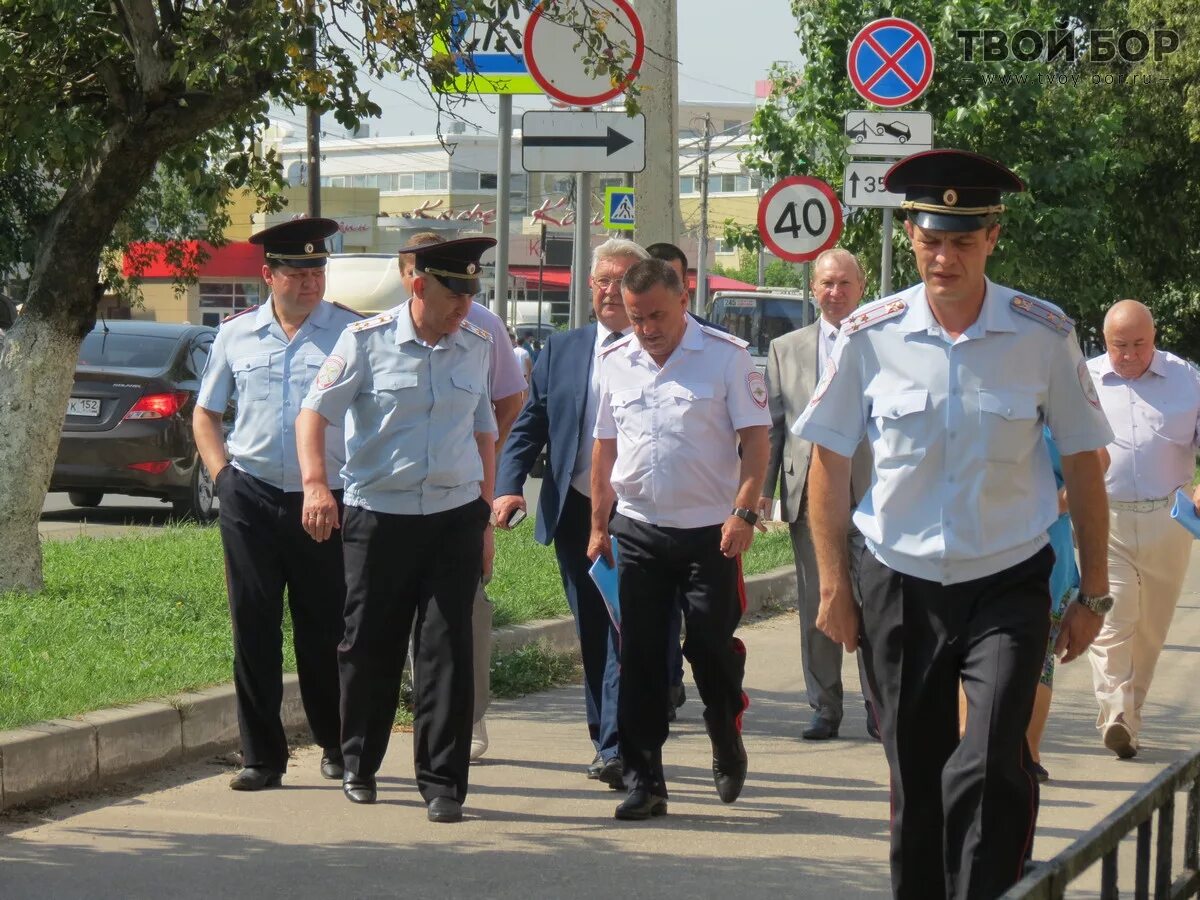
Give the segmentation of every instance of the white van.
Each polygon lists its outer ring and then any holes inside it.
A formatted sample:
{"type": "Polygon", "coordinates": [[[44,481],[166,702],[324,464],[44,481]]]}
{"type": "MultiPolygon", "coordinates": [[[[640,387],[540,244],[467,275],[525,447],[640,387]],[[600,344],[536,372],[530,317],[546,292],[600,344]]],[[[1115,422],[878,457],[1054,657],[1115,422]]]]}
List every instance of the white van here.
{"type": "Polygon", "coordinates": [[[718,291],[713,294],[706,316],[710,321],[749,342],[749,350],[759,368],[765,370],[769,345],[773,339],[813,323],[818,315],[817,308],[811,300],[806,300],[801,289],[765,287],[757,291],[718,291]]]}

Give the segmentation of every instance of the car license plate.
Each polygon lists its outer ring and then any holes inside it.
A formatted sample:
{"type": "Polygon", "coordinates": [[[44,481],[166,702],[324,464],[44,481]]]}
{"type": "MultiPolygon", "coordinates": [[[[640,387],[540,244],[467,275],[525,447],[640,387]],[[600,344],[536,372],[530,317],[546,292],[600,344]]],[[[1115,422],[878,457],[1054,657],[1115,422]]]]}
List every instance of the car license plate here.
{"type": "Polygon", "coordinates": [[[98,399],[71,397],[69,399],[67,413],[69,415],[95,417],[99,417],[101,410],[101,401],[98,399]]]}

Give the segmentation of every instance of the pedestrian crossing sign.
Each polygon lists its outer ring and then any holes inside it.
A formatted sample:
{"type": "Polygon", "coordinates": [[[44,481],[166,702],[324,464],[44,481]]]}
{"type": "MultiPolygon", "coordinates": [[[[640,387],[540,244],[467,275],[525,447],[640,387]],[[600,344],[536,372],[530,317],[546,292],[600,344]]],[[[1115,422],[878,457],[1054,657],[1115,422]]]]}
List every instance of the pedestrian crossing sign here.
{"type": "Polygon", "coordinates": [[[635,226],[635,196],[633,187],[610,187],[605,188],[604,226],[609,229],[620,230],[633,230],[635,226]]]}

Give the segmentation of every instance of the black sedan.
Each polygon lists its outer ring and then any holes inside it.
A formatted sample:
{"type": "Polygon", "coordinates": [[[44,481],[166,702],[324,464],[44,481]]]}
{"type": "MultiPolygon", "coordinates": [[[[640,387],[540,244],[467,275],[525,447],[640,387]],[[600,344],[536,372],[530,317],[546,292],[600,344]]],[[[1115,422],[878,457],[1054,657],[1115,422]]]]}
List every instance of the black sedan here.
{"type": "Polygon", "coordinates": [[[137,321],[100,321],[83,340],[49,491],[66,491],[73,505],[95,508],[107,493],[161,498],[172,503],[174,515],[204,521],[212,517],[214,503],[212,481],[199,458],[192,435],[191,418],[204,367],[217,332],[212,327],[137,321]]]}

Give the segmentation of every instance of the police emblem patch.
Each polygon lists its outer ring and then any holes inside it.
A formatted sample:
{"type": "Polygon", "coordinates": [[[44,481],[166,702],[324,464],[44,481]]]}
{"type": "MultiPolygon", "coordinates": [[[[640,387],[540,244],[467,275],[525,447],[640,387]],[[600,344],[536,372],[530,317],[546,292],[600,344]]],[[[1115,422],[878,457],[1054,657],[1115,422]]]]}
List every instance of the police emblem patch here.
{"type": "Polygon", "coordinates": [[[1089,370],[1085,360],[1081,359],[1078,364],[1077,369],[1077,373],[1080,385],[1087,400],[1095,409],[1101,409],[1101,403],[1089,370]]]}
{"type": "Polygon", "coordinates": [[[318,389],[324,390],[336,383],[345,369],[346,363],[342,357],[335,355],[330,355],[321,365],[315,378],[315,384],[318,389]]]}
{"type": "Polygon", "coordinates": [[[763,374],[757,370],[748,374],[746,379],[749,392],[752,399],[759,408],[766,409],[768,402],[768,393],[763,374]]]}
{"type": "Polygon", "coordinates": [[[837,371],[836,365],[832,359],[828,359],[824,372],[814,391],[808,406],[815,406],[821,399],[824,395],[837,371]]]}

